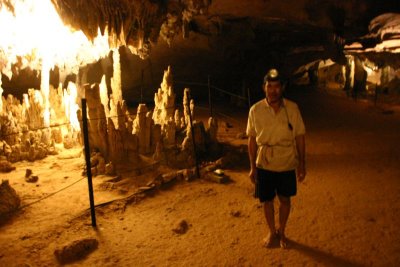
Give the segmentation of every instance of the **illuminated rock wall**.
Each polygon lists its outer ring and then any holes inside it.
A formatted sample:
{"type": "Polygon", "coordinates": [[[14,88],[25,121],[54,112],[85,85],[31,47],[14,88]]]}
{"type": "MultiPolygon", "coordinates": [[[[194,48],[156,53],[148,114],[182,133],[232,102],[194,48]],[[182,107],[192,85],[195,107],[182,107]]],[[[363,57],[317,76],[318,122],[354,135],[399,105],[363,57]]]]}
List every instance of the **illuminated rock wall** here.
{"type": "Polygon", "coordinates": [[[183,104],[184,108],[183,112],[175,108],[175,94],[173,88],[171,67],[164,72],[163,80],[154,97],[155,106],[153,111],[149,111],[145,104],[138,104],[135,116],[129,113],[124,101],[118,102],[116,106],[111,97],[106,106],[110,105],[112,110],[116,110],[116,115],[106,118],[106,109],[100,99],[109,99],[100,93],[102,89],[97,85],[85,86],[85,92],[88,107],[90,146],[92,150],[101,152],[107,162],[112,161],[117,165],[124,164],[136,168],[142,167],[144,163],[140,159],[140,155],[151,158],[157,162],[174,167],[194,166],[194,150],[190,126],[189,109],[192,116],[196,145],[199,151],[206,152],[208,145],[216,142],[217,123],[215,119],[210,118],[207,130],[201,121],[196,122],[194,116],[194,101],[190,97],[190,91],[187,87],[184,91],[183,104]]]}
{"type": "Polygon", "coordinates": [[[0,110],[0,156],[5,157],[8,161],[13,162],[24,160],[32,161],[44,158],[48,155],[56,153],[55,143],[64,143],[64,147],[70,148],[79,144],[80,139],[79,132],[70,123],[66,114],[67,111],[64,100],[67,94],[64,94],[60,88],[55,89],[50,85],[49,92],[49,98],[51,127],[45,127],[45,119],[44,117],[45,107],[41,90],[29,89],[27,94],[24,94],[22,104],[20,100],[11,95],[2,98],[2,110],[0,110]]]}
{"type": "MultiPolygon", "coordinates": [[[[190,97],[190,91],[187,87],[184,91],[183,104],[183,112],[175,108],[175,94],[173,89],[171,68],[165,71],[160,89],[155,93],[155,106],[154,111],[149,110],[145,104],[139,104],[135,115],[130,113],[120,93],[113,89],[113,95],[108,96],[104,79],[101,84],[85,84],[78,90],[74,84],[70,83],[66,89],[49,87],[50,127],[45,126],[43,95],[40,90],[31,89],[24,95],[22,105],[19,100],[10,95],[2,99],[2,110],[0,114],[0,131],[1,135],[0,144],[0,154],[12,163],[21,160],[28,160],[32,161],[43,158],[47,155],[56,153],[56,144],[63,144],[66,149],[82,144],[82,117],[81,110],[78,105],[81,101],[79,96],[85,96],[87,105],[88,127],[90,149],[96,160],[91,160],[97,165],[95,174],[100,174],[105,172],[107,168],[106,164],[112,163],[116,166],[127,165],[134,168],[140,168],[144,166],[142,158],[154,159],[154,163],[166,164],[175,167],[183,167],[194,166],[194,152],[189,113],[192,117],[195,140],[198,151],[205,152],[208,144],[216,142],[217,122],[211,118],[207,130],[201,121],[197,122],[194,117],[194,102],[190,97]],[[120,94],[117,101],[112,96],[120,94]]],[[[117,81],[111,86],[120,86],[117,81]]]]}
{"type": "MultiPolygon", "coordinates": [[[[161,87],[155,95],[155,107],[153,112],[148,110],[146,104],[138,104],[136,115],[130,115],[124,101],[115,101],[112,96],[109,98],[102,93],[101,86],[96,84],[92,85],[85,85],[85,96],[87,100],[89,124],[89,136],[90,146],[92,150],[99,151],[107,161],[113,161],[117,163],[125,162],[130,159],[134,165],[141,164],[137,162],[139,155],[151,155],[158,149],[166,147],[175,147],[180,145],[176,143],[176,134],[177,128],[175,124],[175,118],[179,121],[184,121],[179,115],[179,111],[175,109],[175,95],[173,91],[171,68],[165,71],[161,87]],[[107,117],[108,105],[111,111],[107,117]]],[[[114,82],[111,86],[120,86],[114,82]]],[[[116,90],[113,88],[113,95],[116,95],[116,90]]],[[[179,125],[179,129],[183,128],[179,125]]]]}

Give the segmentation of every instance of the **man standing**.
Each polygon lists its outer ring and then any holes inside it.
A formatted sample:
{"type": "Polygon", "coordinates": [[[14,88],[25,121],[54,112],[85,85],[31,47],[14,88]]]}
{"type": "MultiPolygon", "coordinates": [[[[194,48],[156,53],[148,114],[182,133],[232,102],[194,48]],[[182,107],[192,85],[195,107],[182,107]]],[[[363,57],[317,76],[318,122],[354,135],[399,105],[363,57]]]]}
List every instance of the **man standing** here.
{"type": "Polygon", "coordinates": [[[269,229],[269,233],[263,242],[266,247],[270,247],[274,239],[278,237],[281,248],[286,248],[285,228],[289,216],[291,204],[290,197],[296,195],[297,189],[296,173],[299,183],[303,181],[306,175],[305,162],[305,127],[299,110],[297,104],[287,99],[283,98],[283,85],[279,74],[276,69],[270,69],[264,78],[263,88],[266,98],[256,103],[250,108],[247,125],[248,145],[248,150],[250,161],[250,171],[249,176],[251,180],[256,186],[256,195],[264,207],[264,213],[269,229]],[[275,228],[274,205],[273,201],[277,194],[279,201],[279,228],[275,228]]]}

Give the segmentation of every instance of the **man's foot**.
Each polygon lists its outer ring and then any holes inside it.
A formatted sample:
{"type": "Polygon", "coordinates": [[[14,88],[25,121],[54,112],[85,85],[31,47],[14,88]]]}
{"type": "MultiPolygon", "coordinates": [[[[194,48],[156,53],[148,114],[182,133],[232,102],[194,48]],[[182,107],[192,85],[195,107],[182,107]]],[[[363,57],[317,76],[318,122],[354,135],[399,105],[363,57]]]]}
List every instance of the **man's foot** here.
{"type": "Polygon", "coordinates": [[[271,235],[271,231],[263,240],[263,246],[267,248],[271,248],[274,242],[274,240],[278,238],[278,233],[277,231],[272,234],[271,235]]]}
{"type": "Polygon", "coordinates": [[[287,240],[284,234],[284,233],[277,231],[277,232],[279,236],[279,243],[281,248],[286,249],[287,247],[287,240]]]}

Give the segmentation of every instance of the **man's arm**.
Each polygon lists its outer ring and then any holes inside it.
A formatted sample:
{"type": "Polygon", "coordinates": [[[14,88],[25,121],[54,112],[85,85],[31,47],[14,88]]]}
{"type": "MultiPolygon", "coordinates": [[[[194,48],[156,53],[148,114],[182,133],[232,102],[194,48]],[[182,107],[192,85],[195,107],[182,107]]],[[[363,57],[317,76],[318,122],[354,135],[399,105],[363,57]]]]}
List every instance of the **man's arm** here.
{"type": "Polygon", "coordinates": [[[306,174],[305,161],[305,135],[300,135],[295,137],[297,151],[299,159],[299,165],[297,169],[297,173],[298,179],[301,183],[305,178],[306,174]]]}
{"type": "Polygon", "coordinates": [[[257,148],[256,138],[251,136],[249,136],[248,139],[248,151],[250,163],[250,171],[249,176],[253,184],[255,182],[257,178],[256,164],[257,148]]]}

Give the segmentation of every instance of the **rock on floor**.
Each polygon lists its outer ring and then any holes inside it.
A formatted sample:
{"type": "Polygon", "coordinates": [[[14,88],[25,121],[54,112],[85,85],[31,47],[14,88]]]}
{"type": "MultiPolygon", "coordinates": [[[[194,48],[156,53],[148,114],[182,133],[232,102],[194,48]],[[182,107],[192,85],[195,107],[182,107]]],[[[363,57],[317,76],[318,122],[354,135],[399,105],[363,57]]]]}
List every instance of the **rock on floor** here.
{"type": "Polygon", "coordinates": [[[61,264],[70,263],[82,259],[89,254],[95,250],[98,246],[98,242],[96,239],[92,238],[85,238],[87,239],[78,240],[74,241],[71,243],[62,247],[63,248],[56,249],[54,253],[57,259],[61,264]]]}

